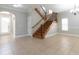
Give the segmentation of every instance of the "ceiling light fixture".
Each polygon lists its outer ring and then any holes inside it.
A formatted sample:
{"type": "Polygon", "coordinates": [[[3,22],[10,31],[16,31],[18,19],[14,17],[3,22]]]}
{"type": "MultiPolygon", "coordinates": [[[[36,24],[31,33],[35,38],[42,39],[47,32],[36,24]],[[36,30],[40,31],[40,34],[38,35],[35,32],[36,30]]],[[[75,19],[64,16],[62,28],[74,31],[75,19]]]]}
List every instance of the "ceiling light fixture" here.
{"type": "Polygon", "coordinates": [[[14,4],[13,7],[22,7],[22,4],[14,4]]]}
{"type": "Polygon", "coordinates": [[[79,9],[77,5],[74,5],[74,8],[70,10],[70,13],[74,13],[72,14],[77,15],[79,13],[79,9]]]}

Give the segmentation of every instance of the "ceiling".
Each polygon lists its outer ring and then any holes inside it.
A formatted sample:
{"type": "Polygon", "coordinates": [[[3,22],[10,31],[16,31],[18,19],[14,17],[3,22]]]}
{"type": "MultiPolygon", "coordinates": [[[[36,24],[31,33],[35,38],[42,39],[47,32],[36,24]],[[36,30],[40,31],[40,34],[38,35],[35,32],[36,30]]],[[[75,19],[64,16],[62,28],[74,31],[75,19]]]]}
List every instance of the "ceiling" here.
{"type": "Polygon", "coordinates": [[[34,8],[37,7],[44,6],[48,12],[49,9],[51,9],[55,12],[59,12],[57,13],[68,10],[72,8],[73,8],[74,5],[73,4],[69,5],[71,4],[23,4],[23,6],[22,7],[18,7],[18,8],[12,6],[14,5],[11,4],[0,4],[0,7],[5,8],[7,8],[20,11],[23,12],[28,12],[34,8]]]}
{"type": "Polygon", "coordinates": [[[73,8],[75,6],[72,4],[49,4],[47,5],[43,5],[48,8],[46,8],[47,10],[51,9],[55,12],[59,12],[57,13],[62,12],[73,8]]]}

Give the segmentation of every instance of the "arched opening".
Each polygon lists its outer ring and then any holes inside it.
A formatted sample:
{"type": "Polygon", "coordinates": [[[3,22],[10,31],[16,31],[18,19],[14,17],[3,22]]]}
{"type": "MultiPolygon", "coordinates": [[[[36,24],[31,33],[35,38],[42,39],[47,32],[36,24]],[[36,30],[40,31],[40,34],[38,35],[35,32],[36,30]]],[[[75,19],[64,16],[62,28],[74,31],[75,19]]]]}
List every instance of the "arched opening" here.
{"type": "Polygon", "coordinates": [[[1,11],[0,14],[0,36],[9,36],[13,38],[15,38],[15,15],[12,13],[5,11],[1,11]]]}

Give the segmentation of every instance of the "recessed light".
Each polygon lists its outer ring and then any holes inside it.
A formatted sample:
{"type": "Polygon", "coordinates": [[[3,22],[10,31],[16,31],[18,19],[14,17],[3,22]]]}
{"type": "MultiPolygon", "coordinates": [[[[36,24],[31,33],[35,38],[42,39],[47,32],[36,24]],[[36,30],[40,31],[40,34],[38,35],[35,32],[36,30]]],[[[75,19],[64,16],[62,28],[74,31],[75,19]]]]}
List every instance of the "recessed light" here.
{"type": "Polygon", "coordinates": [[[22,4],[14,4],[13,7],[22,7],[22,4]]]}

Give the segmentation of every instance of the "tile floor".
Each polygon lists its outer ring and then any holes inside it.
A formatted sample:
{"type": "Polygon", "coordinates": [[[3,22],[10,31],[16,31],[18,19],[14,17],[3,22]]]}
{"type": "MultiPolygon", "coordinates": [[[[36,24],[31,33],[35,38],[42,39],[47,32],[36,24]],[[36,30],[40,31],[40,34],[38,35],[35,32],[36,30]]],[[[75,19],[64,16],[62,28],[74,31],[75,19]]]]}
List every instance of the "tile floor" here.
{"type": "Polygon", "coordinates": [[[29,37],[24,37],[13,39],[12,38],[8,36],[4,36],[0,37],[0,55],[69,55],[76,54],[74,55],[79,54],[79,37],[74,37],[63,35],[55,35],[55,36],[48,38],[44,39],[40,39],[29,37]]]}

